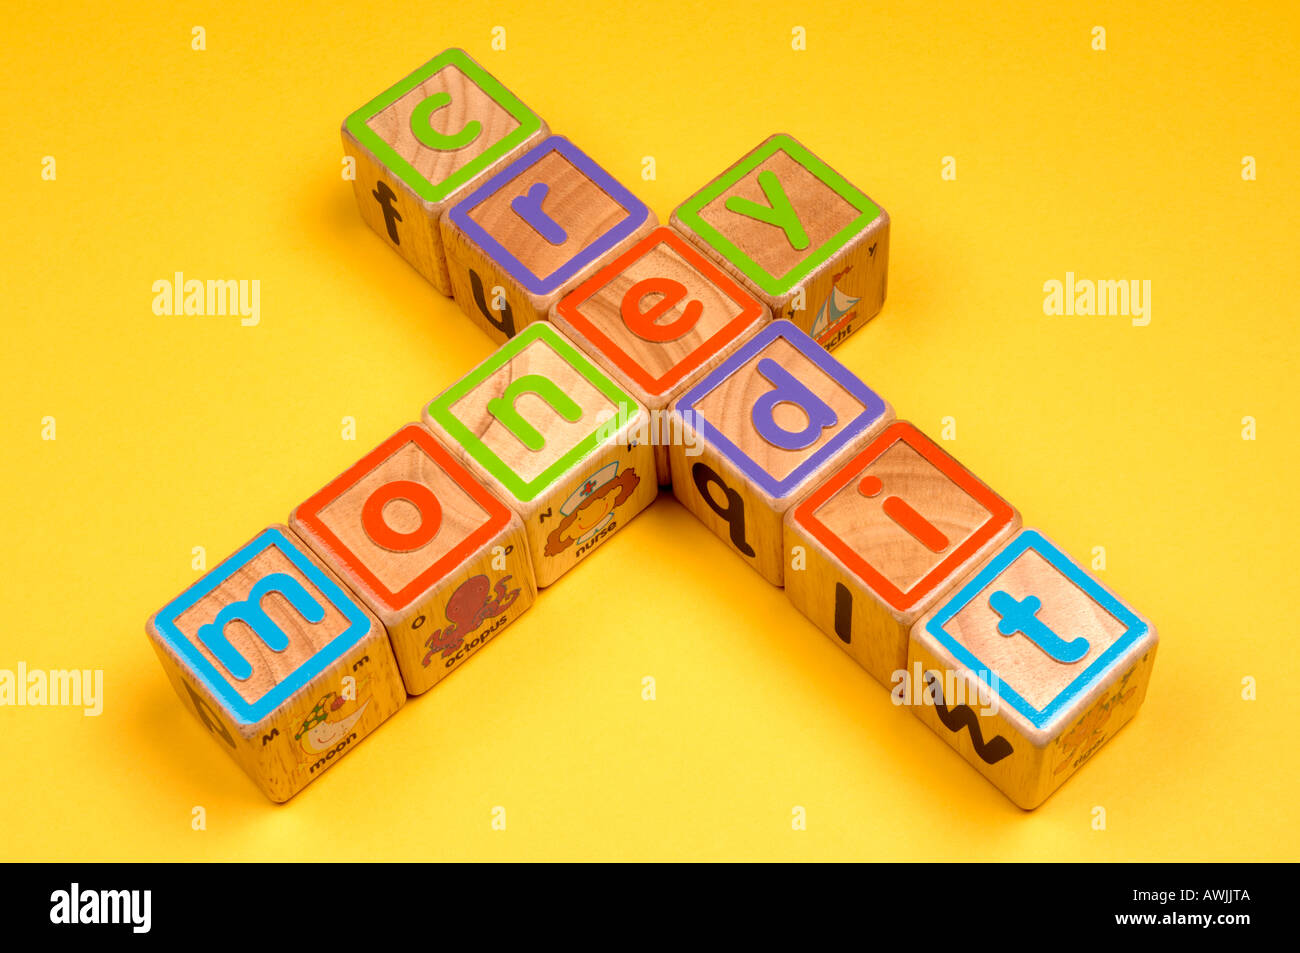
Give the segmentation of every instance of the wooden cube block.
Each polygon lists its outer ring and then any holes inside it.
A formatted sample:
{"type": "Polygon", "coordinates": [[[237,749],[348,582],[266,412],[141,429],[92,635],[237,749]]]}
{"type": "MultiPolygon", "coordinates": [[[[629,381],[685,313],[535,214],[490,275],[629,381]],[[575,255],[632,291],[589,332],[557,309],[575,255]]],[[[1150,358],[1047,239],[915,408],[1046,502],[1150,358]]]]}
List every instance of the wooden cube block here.
{"type": "Polygon", "coordinates": [[[1151,624],[1117,598],[1038,531],[1025,529],[969,580],[914,625],[909,645],[908,679],[898,687],[910,697],[911,710],[1019,806],[1029,810],[1039,805],[1132,717],[1144,699],[1156,652],[1157,636],[1151,624]]]}
{"type": "Polygon", "coordinates": [[[895,674],[905,669],[909,634],[913,623],[1016,533],[1021,520],[1014,508],[911,424],[898,420],[788,512],[785,525],[786,591],[793,604],[883,684],[893,685],[895,674]]]}
{"type": "Polygon", "coordinates": [[[788,134],[776,134],[745,156],[677,208],[669,222],[737,277],[768,305],[775,318],[787,318],[829,350],[840,344],[880,310],[885,300],[888,257],[889,218],[885,211],[788,134]]]}
{"type": "Polygon", "coordinates": [[[493,170],[509,163],[550,133],[542,120],[461,49],[448,49],[346,118],[342,128],[343,151],[355,161],[354,190],[363,220],[444,295],[453,295],[439,224],[443,211],[493,170]]]}
{"type": "Polygon", "coordinates": [[[473,472],[516,511],[522,518],[538,586],[549,586],[654,500],[657,494],[653,449],[644,433],[647,427],[647,412],[552,325],[544,322],[530,325],[488,359],[437,397],[425,410],[424,419],[437,435],[473,472]]]}
{"type": "Polygon", "coordinates": [[[673,494],[771,583],[784,584],[783,518],[789,507],[891,422],[894,413],[887,403],[790,321],[778,320],[766,325],[677,400],[673,409],[674,425],[683,436],[669,447],[673,494]]]}
{"type": "Polygon", "coordinates": [[[547,318],[552,307],[567,291],[656,226],[653,212],[565,137],[550,137],[501,170],[449,209],[441,222],[455,299],[465,313],[498,342],[504,341],[529,324],[547,318]]]}
{"type": "Polygon", "coordinates": [[[384,630],[375,617],[284,526],[269,527],[148,620],[147,634],[176,692],[206,728],[273,801],[285,801],[343,757],[405,702],[406,694],[384,630]]]}
{"type": "Polygon", "coordinates": [[[531,606],[537,593],[524,530],[520,518],[478,481],[420,424],[410,424],[397,432],[292,512],[289,525],[385,625],[407,691],[414,696],[427,690],[460,665],[531,606]]]}
{"type": "Polygon", "coordinates": [[[552,320],[621,385],[649,410],[659,484],[670,483],[667,442],[660,426],[672,401],[735,349],[756,328],[771,319],[767,308],[669,227],[654,230],[559,301],[552,311],[552,320]]]}

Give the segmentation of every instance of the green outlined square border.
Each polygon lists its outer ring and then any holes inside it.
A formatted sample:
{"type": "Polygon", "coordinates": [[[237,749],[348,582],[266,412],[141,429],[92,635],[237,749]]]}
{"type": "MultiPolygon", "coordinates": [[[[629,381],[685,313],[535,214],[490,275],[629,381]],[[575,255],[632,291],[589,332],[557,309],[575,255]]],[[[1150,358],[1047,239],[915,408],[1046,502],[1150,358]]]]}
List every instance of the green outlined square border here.
{"type": "Polygon", "coordinates": [[[427,409],[429,416],[442,427],[481,465],[521,502],[531,501],[600,445],[600,431],[608,424],[599,422],[590,433],[531,481],[526,481],[510,468],[451,411],[452,406],[534,342],[541,340],[612,403],[616,405],[620,426],[633,419],[639,408],[633,398],[545,322],[537,322],[530,325],[500,348],[496,353],[455,383],[431,402],[427,409]]]}
{"type": "Polygon", "coordinates": [[[394,174],[426,202],[440,202],[541,129],[542,123],[538,116],[462,50],[452,48],[444,51],[420,68],[349,115],[344,125],[358,142],[367,148],[394,174]],[[368,120],[448,65],[458,68],[499,106],[506,111],[519,123],[518,127],[439,183],[431,183],[368,126],[368,120]]]}
{"type": "Polygon", "coordinates": [[[784,294],[793,288],[814,269],[829,259],[851,239],[882,214],[882,210],[864,194],[788,134],[778,134],[766,141],[711,183],[684,202],[677,210],[678,218],[738,268],[764,292],[774,295],[784,294]],[[808,254],[785,275],[772,275],[700,217],[701,210],[778,150],[785,152],[859,212],[858,216],[818,248],[808,254]]]}

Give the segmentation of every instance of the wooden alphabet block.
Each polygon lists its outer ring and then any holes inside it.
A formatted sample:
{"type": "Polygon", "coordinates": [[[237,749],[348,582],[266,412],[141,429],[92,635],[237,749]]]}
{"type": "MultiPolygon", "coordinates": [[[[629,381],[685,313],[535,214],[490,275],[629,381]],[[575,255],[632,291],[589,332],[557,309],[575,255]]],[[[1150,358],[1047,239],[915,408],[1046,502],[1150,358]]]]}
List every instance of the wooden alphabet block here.
{"type": "Polygon", "coordinates": [[[444,295],[453,295],[439,223],[444,210],[495,169],[509,163],[550,133],[542,120],[461,49],[448,49],[347,117],[342,127],[343,151],[355,162],[353,185],[362,219],[444,295]]]}
{"type": "Polygon", "coordinates": [[[786,592],[795,606],[887,687],[906,666],[909,633],[914,621],[1005,543],[1020,527],[1019,514],[1002,498],[908,422],[895,422],[786,514],[786,592]]]}
{"type": "Polygon", "coordinates": [[[455,298],[461,309],[497,342],[505,341],[530,323],[545,319],[561,296],[656,225],[653,212],[565,137],[550,137],[507,166],[449,209],[442,224],[455,298]]]}
{"type": "Polygon", "coordinates": [[[658,491],[645,409],[548,322],[530,325],[484,362],[437,397],[425,410],[425,423],[485,483],[517,512],[523,521],[538,586],[549,585],[593,551],[655,499],[658,491]]]}
{"type": "Polygon", "coordinates": [[[422,425],[410,423],[293,511],[289,525],[385,625],[408,694],[421,694],[459,666],[528,609],[536,599],[536,588],[527,543],[519,517],[479,482],[422,425]]]}
{"type": "Polygon", "coordinates": [[[910,637],[907,680],[900,685],[914,713],[1020,807],[1030,809],[1039,805],[1132,717],[1144,699],[1156,652],[1157,636],[1151,624],[1118,599],[1038,531],[1024,530],[970,579],[915,624],[910,637]]]}
{"type": "Polygon", "coordinates": [[[788,134],[773,135],[677,208],[669,222],[750,288],[770,308],[775,318],[787,318],[829,350],[840,344],[880,310],[885,299],[888,257],[889,217],[883,209],[788,134]]]}
{"type": "Polygon", "coordinates": [[[354,746],[403,705],[407,696],[384,630],[370,612],[284,526],[269,527],[148,620],[147,634],[176,692],[206,728],[273,801],[286,801],[348,753],[354,746]]]}
{"type": "Polygon", "coordinates": [[[696,380],[730,354],[748,334],[771,318],[766,307],[670,228],[660,226],[561,299],[552,311],[552,320],[621,385],[649,410],[659,484],[670,483],[667,444],[671,437],[660,432],[669,404],[696,380]]]}
{"type": "Polygon", "coordinates": [[[669,448],[674,495],[770,582],[778,586],[784,583],[783,516],[790,506],[894,419],[889,405],[793,323],[782,319],[766,325],[681,397],[673,407],[674,424],[683,437],[669,448]]]}

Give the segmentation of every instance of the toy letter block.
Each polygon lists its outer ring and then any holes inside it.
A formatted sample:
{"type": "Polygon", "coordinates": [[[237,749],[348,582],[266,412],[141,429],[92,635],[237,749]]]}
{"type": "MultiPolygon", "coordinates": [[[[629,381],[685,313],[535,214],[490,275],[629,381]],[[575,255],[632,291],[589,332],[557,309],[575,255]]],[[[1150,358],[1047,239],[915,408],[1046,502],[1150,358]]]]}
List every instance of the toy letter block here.
{"type": "Polygon", "coordinates": [[[1125,605],[1036,530],[1025,530],[949,597],[915,624],[910,637],[907,680],[898,687],[910,695],[911,710],[1019,806],[1029,810],[1039,805],[1133,716],[1144,699],[1158,640],[1151,624],[1125,605]]]}
{"type": "Polygon", "coordinates": [[[501,170],[450,209],[441,224],[455,298],[464,312],[498,342],[504,341],[531,323],[545,318],[562,295],[655,226],[654,213],[566,138],[550,137],[501,170]]]}
{"type": "Polygon", "coordinates": [[[342,129],[344,152],[355,161],[354,189],[363,220],[442,293],[453,294],[438,220],[445,209],[491,171],[504,165],[547,136],[547,125],[462,50],[450,48],[347,117],[342,129]]]}
{"type": "Polygon", "coordinates": [[[767,304],[776,318],[786,317],[828,349],[838,345],[879,311],[885,300],[890,220],[886,212],[792,137],[778,133],[760,145],[676,209],[669,221],[737,277],[767,304]]]}
{"type": "Polygon", "coordinates": [[[532,324],[427,406],[424,422],[475,474],[514,509],[522,518],[538,586],[550,585],[655,499],[657,493],[653,449],[646,435],[647,412],[548,322],[532,324]]]}
{"type": "Polygon", "coordinates": [[[671,228],[659,227],[563,298],[555,307],[551,319],[651,412],[659,484],[670,482],[667,444],[672,437],[659,432],[669,404],[685,389],[734,350],[747,335],[770,318],[767,308],[695,249],[671,228]]]}
{"type": "Polygon", "coordinates": [[[783,518],[789,507],[888,424],[894,415],[888,404],[790,321],[780,320],[769,323],[683,395],[674,406],[672,421],[683,437],[669,448],[674,495],[769,581],[778,586],[784,583],[783,518]]]}
{"type": "Polygon", "coordinates": [[[450,673],[531,606],[537,589],[520,518],[481,484],[419,423],[404,427],[293,512],[290,526],[349,586],[385,626],[408,693],[421,694],[450,673]]]}
{"type": "Polygon", "coordinates": [[[793,604],[883,684],[892,686],[895,673],[905,669],[909,635],[913,622],[1019,530],[1020,516],[1011,506],[911,424],[900,421],[892,424],[786,515],[786,591],[793,604]]]}
{"type": "Polygon", "coordinates": [[[376,619],[285,528],[271,526],[149,619],[146,630],[171,682],[184,703],[273,801],[286,801],[341,758],[405,703],[406,695],[387,637],[376,619]]]}

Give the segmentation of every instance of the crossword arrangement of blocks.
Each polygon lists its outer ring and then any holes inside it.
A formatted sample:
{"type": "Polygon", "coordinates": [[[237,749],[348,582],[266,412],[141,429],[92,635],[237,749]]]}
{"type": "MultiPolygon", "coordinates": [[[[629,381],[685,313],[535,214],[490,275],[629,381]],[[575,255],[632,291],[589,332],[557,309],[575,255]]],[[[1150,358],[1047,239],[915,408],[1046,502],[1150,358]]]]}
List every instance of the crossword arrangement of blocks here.
{"type": "Polygon", "coordinates": [[[146,631],[178,695],[271,799],[288,800],[414,696],[431,688],[533,605],[540,589],[554,583],[654,501],[663,484],[699,519],[1017,805],[1034,808],[1114,735],[1143,702],[1156,648],[1156,631],[1039,532],[1023,528],[1017,510],[890,407],[829,352],[882,308],[885,292],[890,221],[882,209],[790,136],[774,135],[685,201],[662,228],[650,210],[571,142],[561,138],[463,51],[447,50],[346,119],[343,146],[356,161],[355,193],[365,222],[502,346],[489,358],[438,395],[423,412],[293,511],[286,525],[267,528],[152,617],[146,631]]]}

